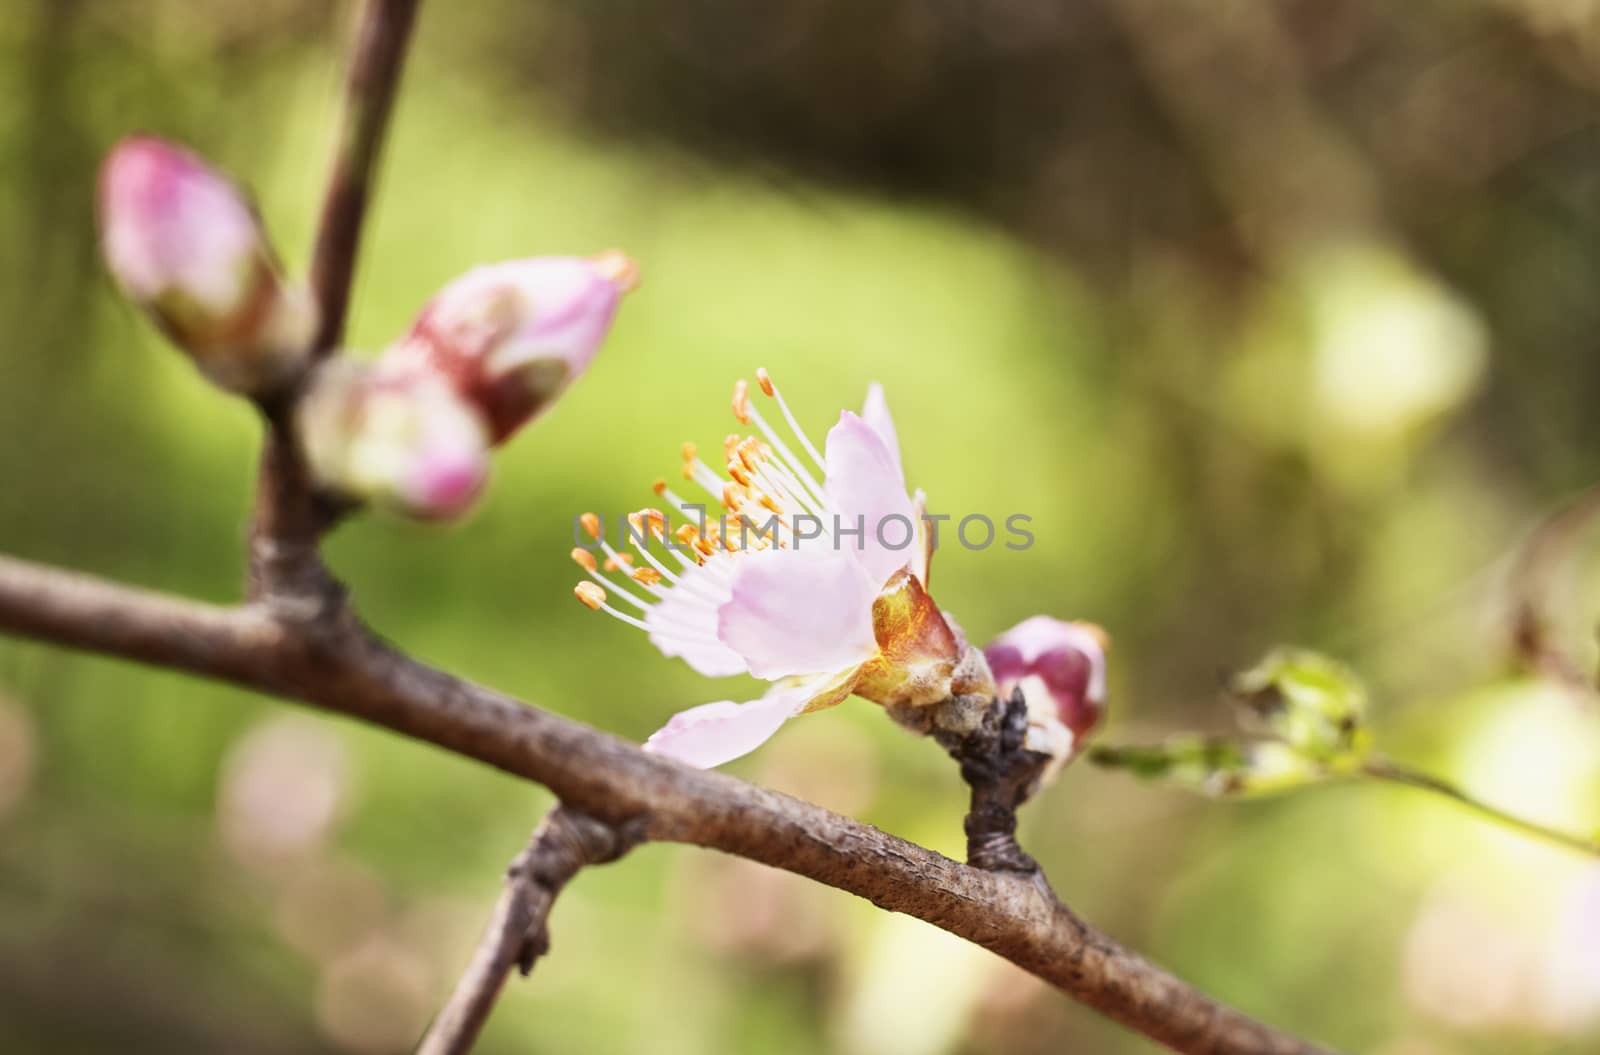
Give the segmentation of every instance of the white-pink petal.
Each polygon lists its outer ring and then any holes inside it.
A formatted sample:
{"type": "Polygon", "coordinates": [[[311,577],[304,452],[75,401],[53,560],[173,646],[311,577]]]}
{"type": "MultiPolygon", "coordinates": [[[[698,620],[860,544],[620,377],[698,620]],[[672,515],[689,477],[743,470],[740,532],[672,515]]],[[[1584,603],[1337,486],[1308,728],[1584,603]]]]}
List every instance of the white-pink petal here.
{"type": "Polygon", "coordinates": [[[861,417],[880,437],[893,456],[897,467],[901,467],[903,485],[903,470],[896,427],[890,414],[882,385],[874,381],[869,387],[863,406],[861,417]]]}
{"type": "Polygon", "coordinates": [[[684,659],[696,672],[709,677],[721,677],[748,672],[743,657],[718,639],[719,609],[731,599],[736,562],[732,555],[717,553],[703,564],[678,573],[678,581],[644,614],[650,640],[665,656],[684,659]]]}
{"type": "Polygon", "coordinates": [[[850,532],[861,525],[861,535],[841,537],[840,546],[855,555],[876,583],[880,585],[903,566],[919,562],[918,548],[923,544],[916,511],[906,493],[898,457],[876,429],[861,417],[845,410],[826,438],[826,491],[829,504],[850,532]]]}
{"type": "Polygon", "coordinates": [[[760,699],[742,703],[724,700],[698,706],[679,713],[645,742],[644,749],[699,768],[711,768],[746,754],[765,742],[789,719],[804,710],[811,696],[811,685],[804,684],[775,687],[760,699]]]}
{"type": "Polygon", "coordinates": [[[790,676],[838,672],[860,664],[877,652],[870,609],[880,586],[850,553],[833,550],[825,539],[817,539],[817,549],[768,550],[744,556],[737,562],[730,599],[718,610],[718,638],[742,657],[752,675],[771,680],[790,676]]]}

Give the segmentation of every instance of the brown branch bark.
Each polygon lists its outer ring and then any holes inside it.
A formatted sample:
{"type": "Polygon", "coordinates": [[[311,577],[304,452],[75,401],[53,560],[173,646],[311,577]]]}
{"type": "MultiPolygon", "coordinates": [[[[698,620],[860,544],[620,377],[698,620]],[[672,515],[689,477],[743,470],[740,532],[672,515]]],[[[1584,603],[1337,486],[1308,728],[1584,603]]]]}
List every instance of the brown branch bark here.
{"type": "Polygon", "coordinates": [[[799,874],[923,920],[988,948],[1119,1022],[1177,1051],[1199,1055],[1304,1055],[1322,1050],[1277,1031],[1217,1002],[1094,930],[1057,899],[1041,876],[976,869],[808,803],[713,772],[691,769],[578,723],[438,671],[399,653],[369,633],[341,602],[305,619],[261,606],[230,610],[180,601],[0,557],[0,631],[214,677],[344,714],[432,743],[549,787],[565,805],[611,825],[629,825],[644,839],[698,844],[799,874]]]}
{"type": "MultiPolygon", "coordinates": [[[[370,193],[418,7],[418,0],[365,0],[358,17],[345,78],[343,104],[325,182],[321,214],[313,250],[310,283],[320,322],[310,349],[311,362],[328,355],[341,341],[370,193]]],[[[314,605],[338,591],[317,554],[317,543],[343,510],[314,488],[294,436],[293,408],[297,393],[293,386],[261,403],[268,431],[260,468],[255,515],[251,533],[250,595],[277,604],[314,605]]]]}
{"type": "Polygon", "coordinates": [[[345,101],[327,180],[311,272],[312,289],[320,309],[319,329],[313,345],[314,355],[325,355],[341,341],[362,229],[378,155],[382,146],[419,0],[365,0],[358,22],[345,81],[345,101]]]}
{"type": "Polygon", "coordinates": [[[528,846],[514,859],[507,872],[505,886],[485,933],[451,996],[416,1049],[416,1055],[464,1055],[471,1050],[511,969],[518,968],[525,977],[549,947],[548,916],[560,891],[581,868],[617,859],[638,841],[633,831],[608,825],[558,805],[537,827],[528,846]]]}

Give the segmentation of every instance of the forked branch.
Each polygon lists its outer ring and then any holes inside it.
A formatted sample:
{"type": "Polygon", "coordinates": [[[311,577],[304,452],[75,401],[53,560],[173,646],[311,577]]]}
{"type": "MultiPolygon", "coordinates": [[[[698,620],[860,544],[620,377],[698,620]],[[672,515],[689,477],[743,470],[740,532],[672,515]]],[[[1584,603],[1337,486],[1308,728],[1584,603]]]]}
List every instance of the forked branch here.
{"type": "Polygon", "coordinates": [[[716,772],[691,769],[594,729],[428,667],[373,637],[341,604],[304,623],[263,608],[227,609],[181,601],[0,557],[0,630],[203,675],[314,705],[394,730],[545,785],[566,805],[611,825],[630,825],[645,839],[700,845],[790,871],[933,924],[995,952],[1090,1006],[1176,1051],[1199,1055],[1303,1055],[1321,1050],[1227,1008],[1094,930],[1057,899],[1042,877],[977,869],[824,809],[716,772]]]}

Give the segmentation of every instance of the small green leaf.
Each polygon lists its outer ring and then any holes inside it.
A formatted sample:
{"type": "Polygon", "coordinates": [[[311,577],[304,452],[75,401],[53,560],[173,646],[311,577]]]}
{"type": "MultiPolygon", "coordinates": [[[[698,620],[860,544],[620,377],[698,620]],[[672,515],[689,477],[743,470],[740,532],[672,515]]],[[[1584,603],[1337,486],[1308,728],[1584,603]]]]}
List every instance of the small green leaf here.
{"type": "Polygon", "coordinates": [[[1241,704],[1287,745],[1312,760],[1325,763],[1344,762],[1366,755],[1371,738],[1365,723],[1368,690],[1357,674],[1345,664],[1314,651],[1282,646],[1269,653],[1258,665],[1235,676],[1230,687],[1241,704]]]}

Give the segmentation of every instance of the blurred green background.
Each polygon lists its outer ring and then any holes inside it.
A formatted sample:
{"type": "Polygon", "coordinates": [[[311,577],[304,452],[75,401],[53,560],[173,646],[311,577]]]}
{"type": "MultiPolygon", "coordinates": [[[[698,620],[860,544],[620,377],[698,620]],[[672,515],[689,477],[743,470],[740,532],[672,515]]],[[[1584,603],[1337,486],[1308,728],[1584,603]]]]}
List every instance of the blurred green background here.
{"type": "MultiPolygon", "coordinates": [[[[1496,802],[1580,830],[1600,827],[1600,708],[1592,694],[1518,671],[1510,656],[1511,556],[1531,523],[1600,476],[1594,409],[1600,399],[1600,5],[1593,0],[1096,0],[1092,2],[494,0],[424,5],[356,287],[351,346],[378,351],[442,283],[479,261],[624,247],[645,276],[589,377],[499,457],[493,491],[469,522],[444,530],[367,516],[339,530],[329,557],[379,629],[428,660],[621,735],[641,739],[682,706],[746,691],[705,681],[570,599],[572,515],[637,508],[685,439],[717,444],[733,379],[766,365],[816,435],[880,379],[896,415],[909,475],[941,512],[1032,516],[1032,550],[942,551],[932,585],[976,641],[1038,611],[1101,622],[1114,635],[1112,740],[1227,726],[1217,680],[1281,639],[1337,652],[1372,677],[1382,745],[1496,802]]],[[[376,731],[181,677],[6,641],[0,644],[0,1049],[32,1052],[405,1052],[446,993],[547,795],[482,767],[376,731]]],[[[134,128],[182,139],[250,184],[290,266],[306,260],[349,8],[311,0],[4,0],[0,20],[0,550],[215,600],[236,598],[258,429],[250,409],[213,391],[109,290],[93,245],[93,170],[107,145],[134,128]]],[[[1074,907],[1118,937],[1247,1012],[1345,1050],[1393,1055],[1592,1052],[1600,1041],[1600,869],[1403,790],[1342,786],[1241,805],[1194,800],[1078,764],[1024,816],[1025,840],[1074,907]]],[[[581,877],[556,907],[553,952],[495,1011],[482,1052],[1134,1053],[1154,1050],[977,949],[838,893],[705,852],[658,845],[581,877]]],[[[793,726],[732,770],[958,855],[963,794],[949,761],[856,701],[793,726]]],[[[1556,573],[1555,639],[1592,666],[1595,568],[1582,547],[1556,573]]]]}

